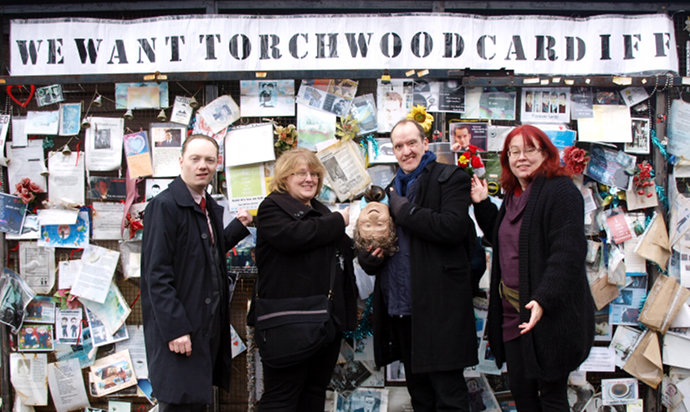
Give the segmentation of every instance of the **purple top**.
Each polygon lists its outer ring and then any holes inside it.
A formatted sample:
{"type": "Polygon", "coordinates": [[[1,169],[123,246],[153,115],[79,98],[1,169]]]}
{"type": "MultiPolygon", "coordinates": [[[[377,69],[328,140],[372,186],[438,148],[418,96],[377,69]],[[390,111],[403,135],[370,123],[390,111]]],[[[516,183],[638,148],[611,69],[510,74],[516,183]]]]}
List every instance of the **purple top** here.
{"type": "MultiPolygon", "coordinates": [[[[508,287],[519,290],[519,240],[520,228],[522,223],[523,213],[528,200],[531,187],[531,182],[520,195],[507,195],[504,201],[505,209],[505,215],[500,224],[498,234],[498,240],[499,260],[501,277],[504,284],[508,287]]],[[[503,341],[506,342],[517,338],[521,335],[518,326],[520,322],[520,315],[510,303],[504,298],[502,299],[503,313],[503,341]]]]}

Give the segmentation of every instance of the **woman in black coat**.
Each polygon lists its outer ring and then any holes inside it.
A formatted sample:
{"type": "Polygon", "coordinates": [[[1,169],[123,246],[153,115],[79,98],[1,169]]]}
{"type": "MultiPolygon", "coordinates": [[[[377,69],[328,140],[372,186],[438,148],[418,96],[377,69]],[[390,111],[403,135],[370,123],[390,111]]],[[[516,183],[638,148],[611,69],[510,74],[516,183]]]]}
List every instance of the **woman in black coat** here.
{"type": "MultiPolygon", "coordinates": [[[[344,232],[349,220],[349,208],[333,212],[314,198],[322,188],[325,169],[314,153],[305,149],[293,149],[283,154],[277,161],[270,193],[259,206],[256,222],[257,232],[256,256],[258,269],[257,298],[292,298],[328,294],[332,264],[337,265],[333,291],[331,315],[337,327],[335,337],[327,342],[312,356],[296,365],[282,368],[274,368],[263,363],[264,379],[264,390],[258,411],[268,411],[323,412],[326,390],[338,356],[342,331],[353,328],[356,320],[355,285],[354,281],[352,241],[344,232]]],[[[250,324],[253,317],[253,310],[250,314],[250,324]]]]}
{"type": "Polygon", "coordinates": [[[507,135],[501,156],[502,172],[501,184],[506,196],[500,210],[489,201],[487,183],[474,176],[471,193],[477,220],[485,233],[492,234],[493,258],[487,328],[489,342],[499,368],[506,360],[511,391],[519,411],[568,411],[567,388],[568,375],[588,356],[594,337],[594,305],[585,270],[586,241],[584,233],[584,215],[583,198],[560,163],[558,152],[544,132],[534,126],[524,125],[516,128],[507,135]]]}

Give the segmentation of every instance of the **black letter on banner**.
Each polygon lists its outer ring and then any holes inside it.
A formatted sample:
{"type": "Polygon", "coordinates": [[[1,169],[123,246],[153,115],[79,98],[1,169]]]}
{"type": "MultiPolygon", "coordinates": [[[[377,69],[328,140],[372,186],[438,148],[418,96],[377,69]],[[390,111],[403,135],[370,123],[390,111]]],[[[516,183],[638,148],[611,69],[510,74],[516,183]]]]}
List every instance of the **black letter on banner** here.
{"type": "Polygon", "coordinates": [[[169,42],[171,46],[171,57],[170,61],[181,61],[179,53],[179,46],[180,40],[184,45],[185,41],[184,36],[166,36],[165,38],[166,46],[169,42]]]}
{"type": "Polygon", "coordinates": [[[483,35],[478,39],[477,44],[477,52],[479,56],[483,59],[488,60],[492,60],[496,56],[495,51],[491,56],[487,56],[486,51],[486,40],[487,38],[492,40],[494,47],[496,43],[496,40],[495,36],[487,35],[483,35]]]}
{"type": "Polygon", "coordinates": [[[600,35],[601,43],[601,55],[600,60],[611,60],[610,53],[610,35],[600,35]]]}
{"type": "Polygon", "coordinates": [[[60,64],[64,63],[64,58],[61,52],[61,47],[63,44],[63,39],[48,39],[47,41],[49,46],[48,50],[49,50],[48,60],[47,64],[60,64]],[[57,56],[61,57],[59,61],[57,61],[57,56]]]}
{"type": "Polygon", "coordinates": [[[277,47],[281,39],[276,35],[272,34],[270,35],[260,35],[260,49],[261,47],[260,59],[263,60],[272,58],[275,59],[280,59],[282,56],[279,49],[277,47]],[[269,56],[269,48],[271,51],[271,56],[269,56]],[[269,38],[271,42],[269,46],[269,38]]]}
{"type": "Polygon", "coordinates": [[[557,59],[557,57],[554,49],[555,43],[555,39],[551,36],[536,36],[537,44],[536,50],[537,54],[535,60],[546,60],[546,56],[548,53],[548,58],[551,62],[557,59]]]}
{"type": "Polygon", "coordinates": [[[639,51],[639,41],[641,41],[641,34],[637,34],[633,35],[623,35],[624,41],[624,59],[634,59],[633,50],[639,51]],[[633,43],[633,38],[637,39],[637,41],[633,43]]]}
{"type": "Polygon", "coordinates": [[[113,61],[116,57],[119,61],[119,64],[126,64],[128,63],[126,55],[126,51],[124,45],[124,41],[120,39],[119,40],[115,40],[115,44],[112,50],[110,59],[106,64],[113,64],[113,61]]]}
{"type": "Polygon", "coordinates": [[[426,57],[429,55],[433,47],[433,41],[431,37],[428,33],[424,32],[417,32],[413,37],[411,43],[411,47],[412,53],[416,56],[421,58],[426,57]],[[422,36],[424,37],[423,44],[423,50],[421,50],[422,41],[421,40],[422,36]]]}
{"type": "Polygon", "coordinates": [[[445,45],[443,58],[459,57],[463,53],[464,49],[464,41],[462,37],[457,33],[443,33],[444,35],[445,45]],[[452,52],[455,48],[455,53],[452,52]]]}
{"type": "Polygon", "coordinates": [[[329,58],[337,58],[337,33],[328,33],[330,34],[322,33],[317,33],[317,54],[316,58],[325,58],[325,36],[328,35],[329,58]]]}
{"type": "Polygon", "coordinates": [[[229,49],[230,53],[235,59],[239,60],[243,60],[248,58],[250,54],[251,50],[251,46],[250,41],[246,35],[240,34],[235,34],[231,39],[229,45],[229,49]],[[240,55],[240,41],[241,45],[242,54],[240,55]]]}
{"type": "Polygon", "coordinates": [[[372,33],[366,33],[366,40],[364,32],[359,34],[356,40],[355,37],[355,33],[345,33],[346,39],[350,49],[352,58],[355,58],[359,49],[363,58],[367,57],[369,43],[371,42],[372,33]]]}
{"type": "Polygon", "coordinates": [[[387,57],[397,57],[401,53],[402,47],[402,42],[400,37],[396,33],[390,32],[383,35],[380,42],[380,47],[383,54],[387,57]],[[390,43],[389,38],[392,37],[392,45],[390,43]],[[388,52],[391,47],[392,46],[392,53],[388,52]]]}
{"type": "Polygon", "coordinates": [[[153,46],[150,45],[147,39],[137,39],[140,45],[139,50],[139,59],[136,63],[143,63],[142,58],[142,49],[146,55],[148,59],[151,63],[155,62],[155,42],[156,38],[151,38],[153,46]]]}
{"type": "Polygon", "coordinates": [[[566,61],[580,60],[584,57],[585,53],[586,46],[584,42],[581,38],[577,37],[572,37],[566,36],[566,61]],[[577,48],[577,57],[575,57],[575,51],[577,48]],[[577,40],[577,43],[574,41],[577,40]]]}
{"type": "Polygon", "coordinates": [[[213,35],[212,33],[207,35],[199,35],[199,43],[206,42],[206,55],[205,60],[215,60],[217,59],[215,55],[215,49],[214,36],[217,41],[220,42],[220,35],[218,34],[213,35]]]}
{"type": "Polygon", "coordinates": [[[303,37],[306,43],[307,41],[308,43],[308,34],[303,33],[299,33],[292,36],[289,42],[289,50],[291,55],[296,59],[302,59],[306,57],[308,53],[309,52],[306,52],[300,56],[298,56],[298,52],[297,47],[298,49],[297,41],[299,37],[303,37]]]}
{"type": "Polygon", "coordinates": [[[664,33],[654,33],[656,46],[656,53],[655,57],[663,57],[667,55],[666,52],[670,47],[669,41],[670,39],[670,34],[666,32],[664,33]],[[664,41],[664,37],[666,38],[664,41]]]}
{"type": "Polygon", "coordinates": [[[23,64],[27,64],[27,61],[30,56],[31,60],[31,63],[35,65],[36,63],[38,50],[39,52],[42,40],[38,40],[36,45],[33,40],[29,41],[29,47],[27,48],[27,40],[17,40],[17,43],[22,61],[23,64]]]}
{"type": "Polygon", "coordinates": [[[86,63],[87,53],[89,59],[92,64],[95,64],[97,58],[98,50],[103,39],[97,39],[95,45],[93,39],[88,39],[88,46],[85,45],[85,39],[79,39],[78,37],[75,41],[79,55],[82,64],[86,63]]]}
{"type": "Polygon", "coordinates": [[[522,44],[520,35],[513,35],[511,43],[507,54],[505,60],[511,60],[511,54],[515,54],[515,61],[522,60],[526,60],[526,58],[523,45],[522,44]]]}

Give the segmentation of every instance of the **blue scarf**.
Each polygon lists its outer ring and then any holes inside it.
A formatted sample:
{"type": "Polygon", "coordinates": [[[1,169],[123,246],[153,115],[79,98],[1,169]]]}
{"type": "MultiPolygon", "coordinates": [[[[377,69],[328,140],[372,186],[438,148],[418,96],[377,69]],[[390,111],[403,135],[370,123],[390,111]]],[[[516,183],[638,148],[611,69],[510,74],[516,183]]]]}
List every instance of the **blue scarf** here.
{"type": "Polygon", "coordinates": [[[422,172],[428,164],[436,160],[436,155],[431,151],[426,151],[423,156],[417,168],[409,174],[405,174],[401,168],[398,168],[393,184],[397,193],[403,196],[407,195],[410,186],[422,172]]]}

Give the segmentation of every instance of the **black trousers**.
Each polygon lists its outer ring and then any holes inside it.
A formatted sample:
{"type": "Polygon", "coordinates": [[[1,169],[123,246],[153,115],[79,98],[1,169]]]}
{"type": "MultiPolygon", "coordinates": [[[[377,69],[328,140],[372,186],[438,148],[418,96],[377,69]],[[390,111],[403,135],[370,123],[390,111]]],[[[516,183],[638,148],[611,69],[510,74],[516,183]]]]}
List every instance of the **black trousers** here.
{"type": "Polygon", "coordinates": [[[530,379],[526,378],[526,369],[520,343],[520,337],[504,343],[510,389],[518,411],[533,412],[545,411],[552,412],[557,412],[561,411],[566,412],[570,410],[567,394],[568,375],[554,381],[545,381],[541,379],[530,379]]]}
{"type": "Polygon", "coordinates": [[[391,319],[394,336],[401,349],[405,371],[407,389],[411,397],[412,405],[415,412],[470,411],[468,392],[462,369],[457,370],[422,373],[412,373],[411,362],[412,350],[411,343],[412,339],[411,320],[410,316],[393,316],[391,319]]]}
{"type": "Polygon", "coordinates": [[[207,405],[203,404],[173,404],[159,401],[159,412],[207,412],[207,405]]]}
{"type": "Polygon", "coordinates": [[[329,383],[338,357],[342,336],[338,332],[334,341],[324,347],[308,360],[295,366],[284,368],[272,368],[263,364],[264,384],[264,391],[258,407],[258,412],[274,411],[289,412],[323,412],[324,408],[326,387],[329,383]]]}

